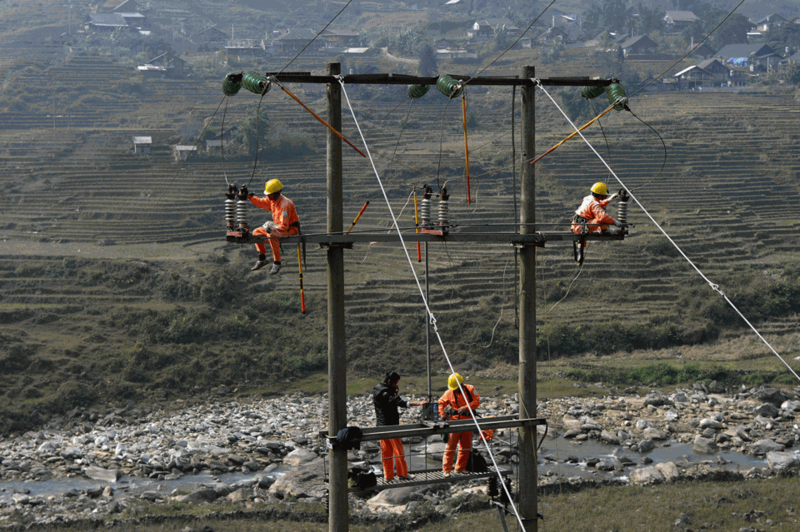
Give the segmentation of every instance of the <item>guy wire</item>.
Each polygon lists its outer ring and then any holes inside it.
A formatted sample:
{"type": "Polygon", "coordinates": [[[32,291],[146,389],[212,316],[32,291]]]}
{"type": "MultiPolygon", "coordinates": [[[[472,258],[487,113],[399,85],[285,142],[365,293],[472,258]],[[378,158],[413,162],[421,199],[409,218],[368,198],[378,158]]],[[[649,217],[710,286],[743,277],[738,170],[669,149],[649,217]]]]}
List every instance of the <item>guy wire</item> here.
{"type": "Polygon", "coordinates": [[[226,184],[230,185],[227,175],[226,170],[226,166],[224,154],[224,135],[225,133],[224,126],[227,109],[228,104],[228,100],[226,96],[225,101],[225,105],[222,118],[221,131],[220,139],[221,147],[221,152],[223,167],[223,172],[226,182],[226,184]]]}
{"type": "Polygon", "coordinates": [[[319,35],[327,29],[350,4],[353,0],[348,0],[347,2],[339,11],[307,44],[278,72],[278,75],[282,73],[289,66],[319,37],[319,35]]]}
{"type": "Polygon", "coordinates": [[[657,179],[661,174],[665,166],[667,159],[667,148],[664,140],[657,130],[649,124],[639,117],[629,109],[627,109],[634,117],[652,130],[658,137],[661,140],[664,151],[664,158],[661,167],[655,177],[650,180],[644,184],[636,187],[631,187],[630,190],[635,190],[641,188],[648,185],[657,179]]]}
{"type": "Polygon", "coordinates": [[[260,117],[260,107],[264,97],[266,93],[266,88],[262,93],[257,106],[256,113],[256,140],[255,138],[256,145],[253,168],[250,180],[247,185],[248,188],[254,177],[258,161],[259,141],[260,117]]]}

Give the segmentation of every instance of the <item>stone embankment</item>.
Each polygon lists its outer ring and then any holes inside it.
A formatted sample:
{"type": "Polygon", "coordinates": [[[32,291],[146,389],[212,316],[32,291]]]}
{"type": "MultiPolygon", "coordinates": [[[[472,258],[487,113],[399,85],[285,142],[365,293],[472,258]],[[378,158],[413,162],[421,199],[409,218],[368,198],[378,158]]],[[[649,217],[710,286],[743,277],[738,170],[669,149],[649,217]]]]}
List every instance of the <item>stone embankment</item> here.
{"type": "MultiPolygon", "coordinates": [[[[79,409],[43,430],[0,441],[0,525],[23,522],[45,523],[107,514],[136,515],[148,504],[173,502],[207,504],[222,501],[252,508],[262,504],[290,504],[296,501],[323,501],[326,495],[324,445],[317,432],[326,425],[327,397],[297,394],[281,398],[246,402],[219,400],[178,410],[146,412],[134,405],[99,413],[79,409]],[[36,486],[66,484],[69,479],[93,480],[91,487],[66,489],[55,494],[37,495],[36,486]],[[162,489],[177,480],[185,481],[183,489],[162,489]],[[240,473],[236,480],[223,481],[230,473],[240,473]]],[[[608,390],[602,399],[566,398],[540,402],[537,415],[548,419],[547,436],[607,444],[614,453],[594,457],[556,456],[543,452],[539,462],[583,463],[602,482],[629,481],[642,484],[685,478],[708,478],[717,469],[716,453],[742,453],[766,458],[769,468],[748,470],[742,478],[763,476],[800,469],[797,450],[800,446],[800,387],[788,392],[764,387],[729,393],[713,384],[708,387],[702,384],[666,395],[655,391],[643,397],[631,391],[608,390]],[[648,453],[666,442],[691,444],[695,455],[707,455],[708,460],[654,463],[648,453]]],[[[472,482],[396,488],[371,497],[353,497],[353,511],[365,513],[404,512],[426,501],[436,507],[458,495],[483,492],[486,483],[472,482]]],[[[486,416],[518,414],[519,406],[515,396],[484,394],[481,413],[486,416]]],[[[349,425],[370,426],[375,422],[370,396],[357,396],[348,400],[349,425]]],[[[501,465],[518,460],[509,434],[503,434],[494,443],[496,459],[501,465]]],[[[371,442],[350,453],[350,459],[379,465],[379,448],[371,442]]],[[[562,477],[549,470],[541,485],[579,485],[592,480],[562,477]]],[[[442,442],[427,442],[428,455],[441,458],[442,442]]],[[[424,440],[407,442],[410,449],[426,448],[424,440]]],[[[403,417],[411,423],[414,412],[403,417]]]]}

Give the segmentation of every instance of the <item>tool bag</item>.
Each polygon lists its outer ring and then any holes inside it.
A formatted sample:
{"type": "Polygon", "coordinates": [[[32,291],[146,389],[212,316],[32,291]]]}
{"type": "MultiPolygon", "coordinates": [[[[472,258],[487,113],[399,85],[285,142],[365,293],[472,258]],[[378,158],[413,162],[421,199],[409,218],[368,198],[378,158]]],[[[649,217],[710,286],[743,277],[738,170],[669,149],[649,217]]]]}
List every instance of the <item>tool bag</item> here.
{"type": "Polygon", "coordinates": [[[357,488],[363,490],[373,487],[377,485],[377,478],[375,474],[372,470],[359,467],[353,467],[348,472],[348,488],[357,488]]]}

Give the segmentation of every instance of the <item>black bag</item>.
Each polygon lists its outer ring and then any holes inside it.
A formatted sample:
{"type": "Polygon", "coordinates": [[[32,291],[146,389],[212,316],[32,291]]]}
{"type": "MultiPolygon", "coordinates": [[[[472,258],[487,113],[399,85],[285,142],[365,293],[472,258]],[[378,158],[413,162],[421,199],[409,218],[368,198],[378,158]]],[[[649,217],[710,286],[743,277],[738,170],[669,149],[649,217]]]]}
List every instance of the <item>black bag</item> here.
{"type": "Polygon", "coordinates": [[[348,488],[358,488],[362,490],[368,489],[377,485],[377,478],[374,472],[368,469],[357,467],[353,467],[348,472],[348,488]]]}
{"type": "Polygon", "coordinates": [[[480,473],[489,471],[488,465],[485,459],[475,448],[471,449],[466,468],[467,471],[475,473],[480,473]]]}
{"type": "Polygon", "coordinates": [[[360,449],[361,440],[363,436],[363,432],[359,427],[353,426],[349,426],[342,429],[337,433],[336,441],[334,445],[341,449],[346,450],[360,449]]]}

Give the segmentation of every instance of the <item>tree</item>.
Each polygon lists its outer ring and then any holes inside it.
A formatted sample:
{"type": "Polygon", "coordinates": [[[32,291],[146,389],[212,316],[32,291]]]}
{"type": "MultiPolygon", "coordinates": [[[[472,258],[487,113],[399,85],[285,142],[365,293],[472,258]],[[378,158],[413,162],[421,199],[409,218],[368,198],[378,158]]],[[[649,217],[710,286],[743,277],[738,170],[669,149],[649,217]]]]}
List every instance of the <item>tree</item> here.
{"type": "Polygon", "coordinates": [[[771,28],[767,33],[766,36],[767,43],[776,50],[781,50],[787,46],[794,49],[800,49],[800,30],[797,29],[794,24],[783,24],[783,25],[771,28]]]}
{"type": "Polygon", "coordinates": [[[637,6],[639,13],[639,17],[636,26],[637,33],[644,35],[663,30],[664,28],[664,18],[666,14],[664,10],[660,9],[658,6],[650,7],[639,2],[637,6]]]}
{"type": "Polygon", "coordinates": [[[621,31],[634,26],[633,8],[629,6],[627,0],[607,0],[598,5],[594,5],[583,12],[583,27],[590,30],[598,29],[602,29],[610,31],[621,31]]]}
{"type": "Polygon", "coordinates": [[[422,45],[419,58],[418,74],[421,76],[434,76],[438,74],[438,68],[436,56],[434,51],[430,44],[426,42],[422,45]]]}
{"type": "Polygon", "coordinates": [[[232,137],[232,144],[240,146],[240,149],[246,149],[249,156],[254,157],[258,151],[266,147],[266,140],[269,127],[266,108],[264,106],[257,115],[257,110],[252,110],[246,120],[239,124],[239,128],[232,137]]]}
{"type": "MultiPolygon", "coordinates": [[[[738,44],[747,42],[747,33],[753,24],[743,15],[734,12],[716,31],[712,36],[713,43],[717,50],[729,44],[738,44]]],[[[718,19],[714,26],[719,23],[718,19]]]]}

